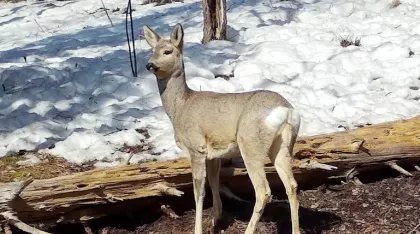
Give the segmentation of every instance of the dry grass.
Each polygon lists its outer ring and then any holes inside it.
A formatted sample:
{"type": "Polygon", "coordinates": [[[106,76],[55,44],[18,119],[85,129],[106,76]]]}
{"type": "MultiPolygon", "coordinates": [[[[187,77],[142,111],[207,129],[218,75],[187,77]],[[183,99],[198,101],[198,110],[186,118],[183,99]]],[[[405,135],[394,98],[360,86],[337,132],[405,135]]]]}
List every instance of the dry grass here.
{"type": "Polygon", "coordinates": [[[68,162],[62,158],[56,157],[51,155],[36,153],[30,153],[30,154],[34,155],[39,158],[42,162],[36,164],[30,165],[23,165],[19,162],[26,159],[25,155],[29,154],[28,152],[27,154],[6,156],[7,157],[0,158],[0,182],[9,182],[28,178],[39,179],[45,179],[57,177],[63,175],[67,175],[72,173],[84,171],[89,170],[94,168],[92,164],[81,165],[81,166],[74,164],[68,162]]]}

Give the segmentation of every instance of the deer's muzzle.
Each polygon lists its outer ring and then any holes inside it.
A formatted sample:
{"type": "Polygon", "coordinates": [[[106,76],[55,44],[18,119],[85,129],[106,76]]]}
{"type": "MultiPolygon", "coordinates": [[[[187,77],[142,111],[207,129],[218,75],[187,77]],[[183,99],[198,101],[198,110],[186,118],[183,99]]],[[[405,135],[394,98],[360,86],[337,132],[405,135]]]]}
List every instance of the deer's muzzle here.
{"type": "Polygon", "coordinates": [[[158,67],[153,63],[149,63],[146,65],[146,69],[150,71],[154,71],[158,70],[158,67]]]}

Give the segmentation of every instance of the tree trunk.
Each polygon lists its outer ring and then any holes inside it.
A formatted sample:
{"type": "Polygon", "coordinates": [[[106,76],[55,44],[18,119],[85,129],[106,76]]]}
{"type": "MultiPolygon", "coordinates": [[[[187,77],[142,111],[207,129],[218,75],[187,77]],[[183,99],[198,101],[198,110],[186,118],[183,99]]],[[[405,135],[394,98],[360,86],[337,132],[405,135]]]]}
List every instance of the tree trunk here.
{"type": "MultiPolygon", "coordinates": [[[[21,221],[26,222],[58,223],[68,221],[81,221],[95,218],[117,212],[123,212],[149,204],[156,204],[158,199],[164,194],[182,197],[184,191],[192,191],[191,173],[189,159],[181,158],[177,160],[152,162],[134,165],[105,168],[44,180],[35,180],[21,192],[17,186],[12,189],[4,189],[4,197],[0,197],[0,207],[14,212],[21,221]],[[16,191],[11,194],[20,193],[20,197],[12,200],[9,191],[16,191]]],[[[372,174],[379,168],[395,169],[409,176],[410,172],[404,170],[401,166],[414,169],[415,164],[420,162],[420,116],[412,119],[387,123],[361,128],[355,130],[310,137],[299,137],[295,146],[294,153],[296,159],[294,163],[294,174],[300,188],[308,188],[322,184],[327,179],[333,177],[340,177],[348,179],[360,172],[368,171],[372,174]]],[[[246,170],[237,159],[223,166],[221,173],[221,183],[235,193],[240,192],[254,192],[246,170]]],[[[267,159],[265,169],[272,191],[284,188],[271,162],[267,159]]],[[[10,183],[0,185],[0,188],[6,188],[10,183]]]]}
{"type": "Polygon", "coordinates": [[[204,21],[203,34],[203,38],[202,43],[205,44],[212,40],[226,40],[226,27],[227,23],[226,8],[226,0],[203,0],[202,2],[204,21]]]}

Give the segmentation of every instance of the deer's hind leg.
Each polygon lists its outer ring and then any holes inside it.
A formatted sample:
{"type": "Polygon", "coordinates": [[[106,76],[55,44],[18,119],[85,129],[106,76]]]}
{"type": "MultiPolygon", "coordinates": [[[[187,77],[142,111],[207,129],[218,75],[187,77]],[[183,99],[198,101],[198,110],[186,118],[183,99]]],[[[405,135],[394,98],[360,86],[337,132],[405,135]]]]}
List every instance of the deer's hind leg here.
{"type": "Polygon", "coordinates": [[[297,136],[296,133],[298,130],[298,126],[293,126],[287,123],[286,123],[281,131],[279,135],[273,143],[269,155],[272,162],[275,166],[277,172],[284,185],[288,198],[290,206],[291,211],[292,231],[293,234],[300,234],[298,211],[299,207],[299,202],[297,196],[297,183],[294,177],[292,169],[292,159],[293,147],[297,136]]]}
{"type": "Polygon", "coordinates": [[[262,139],[258,139],[260,136],[254,136],[248,132],[242,133],[244,134],[238,133],[238,145],[251,181],[255,190],[255,197],[256,199],[252,215],[247,227],[245,234],[251,234],[256,231],[256,227],[263,213],[264,209],[266,205],[269,201],[271,197],[271,190],[268,183],[265,172],[264,167],[264,161],[268,153],[270,145],[265,144],[264,142],[269,142],[262,139]]]}
{"type": "Polygon", "coordinates": [[[221,165],[221,160],[219,159],[212,159],[206,161],[207,175],[208,180],[211,188],[213,200],[213,226],[214,226],[219,222],[220,222],[222,214],[222,202],[220,196],[220,191],[219,193],[220,188],[219,177],[221,165]]]}

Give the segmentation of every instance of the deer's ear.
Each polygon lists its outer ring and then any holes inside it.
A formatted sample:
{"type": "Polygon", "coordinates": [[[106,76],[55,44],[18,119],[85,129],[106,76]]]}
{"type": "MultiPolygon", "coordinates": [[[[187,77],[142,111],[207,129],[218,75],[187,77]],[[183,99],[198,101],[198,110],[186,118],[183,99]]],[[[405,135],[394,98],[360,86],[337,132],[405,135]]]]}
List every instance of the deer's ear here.
{"type": "Polygon", "coordinates": [[[143,29],[147,43],[153,48],[156,47],[156,46],[158,42],[161,38],[157,33],[148,26],[144,24],[143,29]]]}
{"type": "Polygon", "coordinates": [[[170,39],[173,44],[181,51],[183,50],[183,42],[184,32],[182,27],[181,24],[178,23],[174,28],[171,34],[171,35],[170,39]]]}

